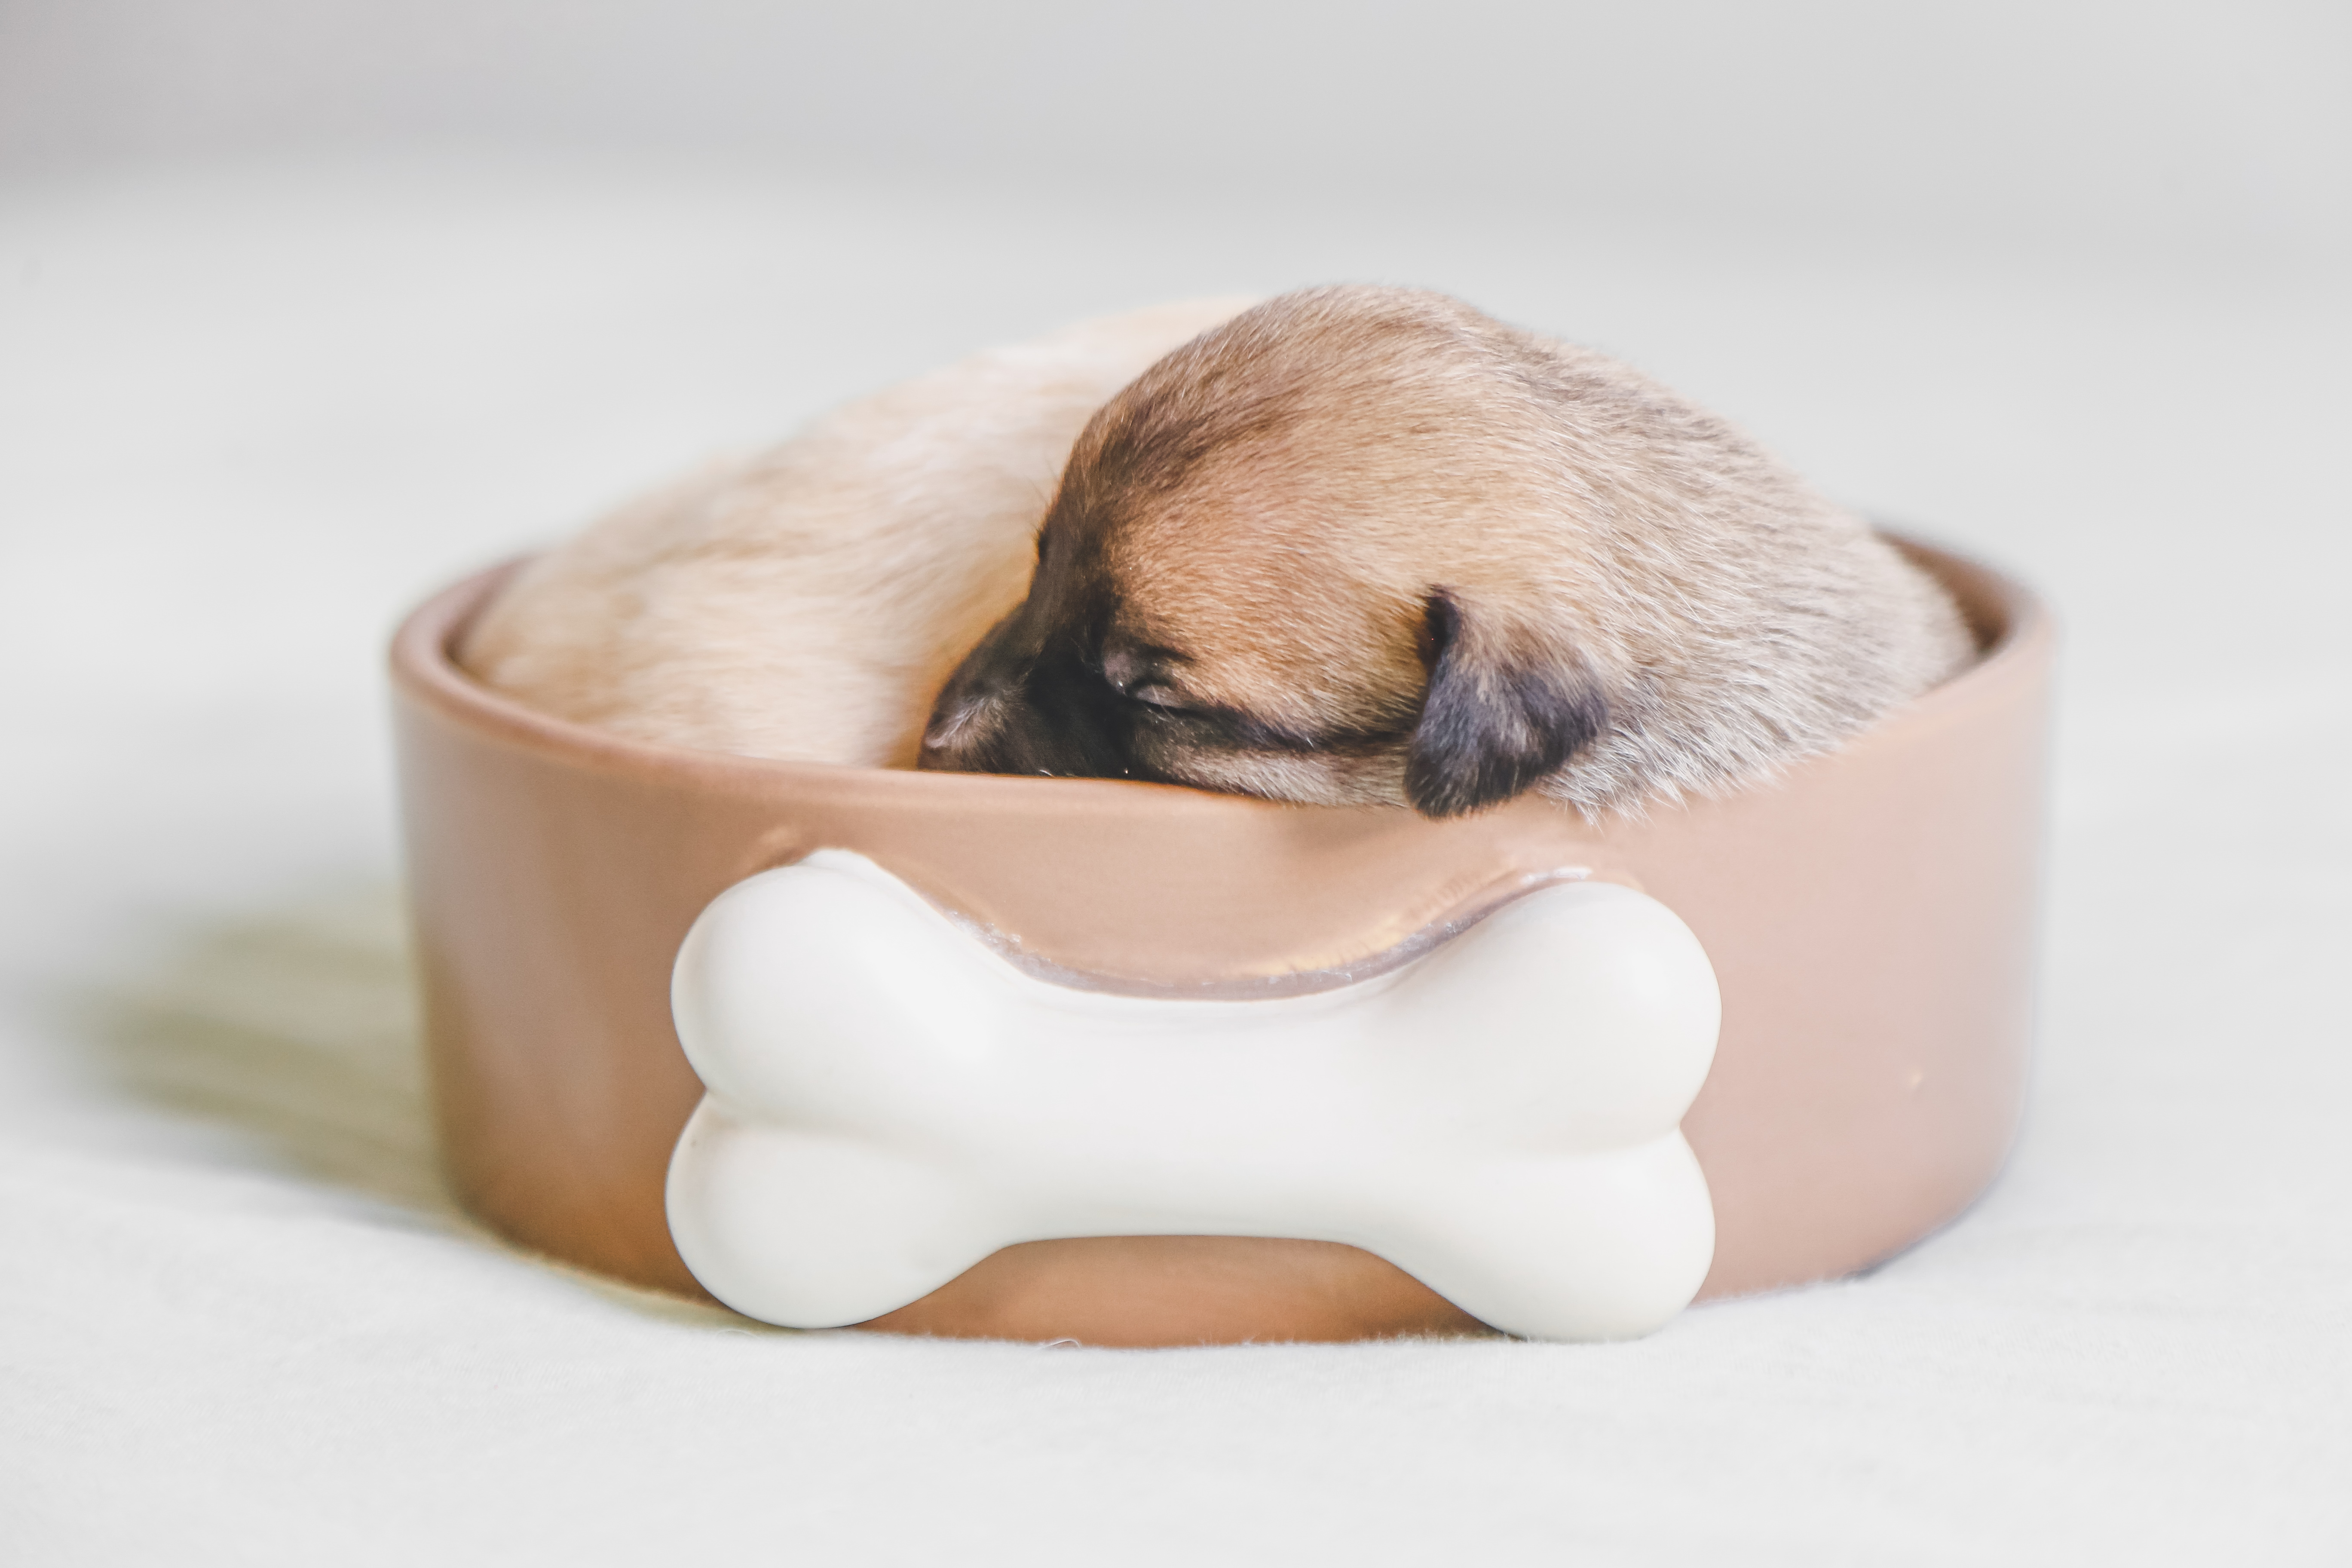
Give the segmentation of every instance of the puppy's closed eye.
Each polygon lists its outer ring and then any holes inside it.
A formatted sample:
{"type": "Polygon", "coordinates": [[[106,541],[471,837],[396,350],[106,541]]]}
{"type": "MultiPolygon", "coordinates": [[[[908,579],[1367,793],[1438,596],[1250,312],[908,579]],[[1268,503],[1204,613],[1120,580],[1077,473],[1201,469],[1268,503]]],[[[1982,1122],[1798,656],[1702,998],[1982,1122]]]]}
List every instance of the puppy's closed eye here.
{"type": "Polygon", "coordinates": [[[1146,680],[1128,687],[1122,694],[1131,700],[1146,706],[1164,710],[1181,710],[1190,706],[1183,693],[1165,682],[1146,680]]]}
{"type": "Polygon", "coordinates": [[[1598,684],[1570,649],[1549,647],[1481,621],[1443,587],[1427,595],[1421,645],[1431,673],[1422,712],[1408,743],[1404,783],[1408,802],[1426,816],[1448,817],[1491,806],[1520,794],[1601,735],[1609,725],[1608,703],[1598,684]]]}
{"type": "Polygon", "coordinates": [[[1183,656],[1169,649],[1139,646],[1117,640],[1105,647],[1100,658],[1104,679],[1120,697],[1146,707],[1167,711],[1184,710],[1195,705],[1175,679],[1172,667],[1184,662],[1183,656]]]}

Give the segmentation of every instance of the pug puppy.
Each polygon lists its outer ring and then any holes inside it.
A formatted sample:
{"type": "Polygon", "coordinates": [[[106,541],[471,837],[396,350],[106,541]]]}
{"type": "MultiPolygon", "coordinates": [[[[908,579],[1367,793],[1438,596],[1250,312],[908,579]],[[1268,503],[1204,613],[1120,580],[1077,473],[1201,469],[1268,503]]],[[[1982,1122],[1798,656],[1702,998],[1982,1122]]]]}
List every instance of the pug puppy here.
{"type": "Polygon", "coordinates": [[[1286,295],[1243,312],[1154,363],[1086,423],[1045,516],[1026,596],[981,639],[940,690],[920,750],[923,768],[1156,780],[1306,803],[1403,803],[1432,817],[1455,817],[1535,789],[1592,815],[1733,787],[1833,745],[1964,666],[1977,650],[1955,605],[1931,576],[1721,420],[1602,355],[1505,325],[1449,297],[1394,289],[1339,286],[1286,295]]]}

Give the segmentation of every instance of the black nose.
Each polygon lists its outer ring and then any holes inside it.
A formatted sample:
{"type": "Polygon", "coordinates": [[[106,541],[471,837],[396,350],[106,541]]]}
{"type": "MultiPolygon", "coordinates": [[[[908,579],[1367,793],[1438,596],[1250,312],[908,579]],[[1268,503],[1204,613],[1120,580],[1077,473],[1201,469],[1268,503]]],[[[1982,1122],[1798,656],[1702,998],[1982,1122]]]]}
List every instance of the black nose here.
{"type": "Polygon", "coordinates": [[[930,718],[920,745],[924,756],[950,755],[981,741],[995,724],[1001,702],[996,696],[985,694],[958,696],[945,693],[930,718]]]}
{"type": "Polygon", "coordinates": [[[1098,673],[1074,658],[1039,659],[1001,687],[980,680],[951,682],[937,705],[927,730],[919,766],[938,770],[1074,777],[1119,777],[1130,774],[1128,744],[1130,719],[1124,702],[1098,673]]]}
{"type": "Polygon", "coordinates": [[[998,622],[962,659],[940,691],[928,720],[918,762],[919,768],[976,772],[997,771],[988,759],[987,744],[1002,722],[1007,703],[1034,658],[1034,650],[1025,646],[1022,612],[1017,610],[998,622]]]}
{"type": "Polygon", "coordinates": [[[1003,734],[1018,706],[1015,695],[1002,688],[991,688],[971,679],[958,679],[942,690],[927,724],[918,759],[918,768],[937,771],[985,772],[1030,771],[1010,766],[1003,734]]]}

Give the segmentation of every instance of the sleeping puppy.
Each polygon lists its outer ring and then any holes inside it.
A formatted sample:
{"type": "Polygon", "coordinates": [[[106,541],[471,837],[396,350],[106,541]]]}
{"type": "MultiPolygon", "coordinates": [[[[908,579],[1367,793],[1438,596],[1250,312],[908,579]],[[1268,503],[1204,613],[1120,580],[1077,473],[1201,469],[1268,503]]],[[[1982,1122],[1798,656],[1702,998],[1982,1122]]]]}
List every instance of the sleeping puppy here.
{"type": "Polygon", "coordinates": [[[1087,423],[1045,518],[1027,596],[983,637],[940,691],[920,752],[924,768],[1150,779],[1307,803],[1404,803],[1433,817],[1454,816],[1536,789],[1591,814],[1736,785],[1835,743],[1966,664],[1975,648],[1952,601],[1931,577],[1721,421],[1603,356],[1503,325],[1445,296],[1349,286],[1291,294],[1253,308],[1160,360],[1087,423]]]}
{"type": "Polygon", "coordinates": [[[624,510],[520,568],[469,630],[457,652],[460,664],[486,684],[547,713],[656,743],[755,756],[876,766],[911,766],[932,696],[961,658],[1025,592],[1035,531],[1078,432],[1108,398],[1168,351],[1235,314],[1245,299],[1171,304],[1078,325],[1036,341],[985,353],[847,405],[761,456],[713,468],[624,510]]]}

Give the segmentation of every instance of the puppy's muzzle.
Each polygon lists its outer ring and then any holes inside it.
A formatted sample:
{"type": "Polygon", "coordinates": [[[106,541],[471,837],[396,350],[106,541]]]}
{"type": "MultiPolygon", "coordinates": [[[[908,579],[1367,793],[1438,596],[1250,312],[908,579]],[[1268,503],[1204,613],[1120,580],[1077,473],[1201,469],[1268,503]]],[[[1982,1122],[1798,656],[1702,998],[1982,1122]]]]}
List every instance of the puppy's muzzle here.
{"type": "Polygon", "coordinates": [[[930,770],[1079,777],[1135,776],[1129,751],[1133,718],[1121,700],[1075,656],[1043,656],[1016,660],[992,659],[985,644],[944,688],[928,725],[918,766],[930,770]]]}
{"type": "Polygon", "coordinates": [[[800,1328],[858,1323],[915,1301],[1006,1245],[1063,1237],[1180,1234],[1298,1237],[1349,1243],[1389,1259],[1483,1321],[1521,1336],[1575,1340],[1624,1337],[1654,1330],[1689,1301],[1710,1266],[1714,1220],[1704,1180],[1677,1125],[1710,1066],[1720,1014],[1714,975],[1698,942],[1663,904],[1613,884],[1568,882],[1531,892],[1422,958],[1365,983],[1310,994],[1252,1001],[1161,999],[1072,990],[1016,969],[868,860],[829,850],[736,886],[705,910],[680,950],[672,987],[677,1033],[708,1092],[676,1147],[667,1192],[671,1231],[690,1269],[717,1297],[750,1316],[800,1328]]]}

